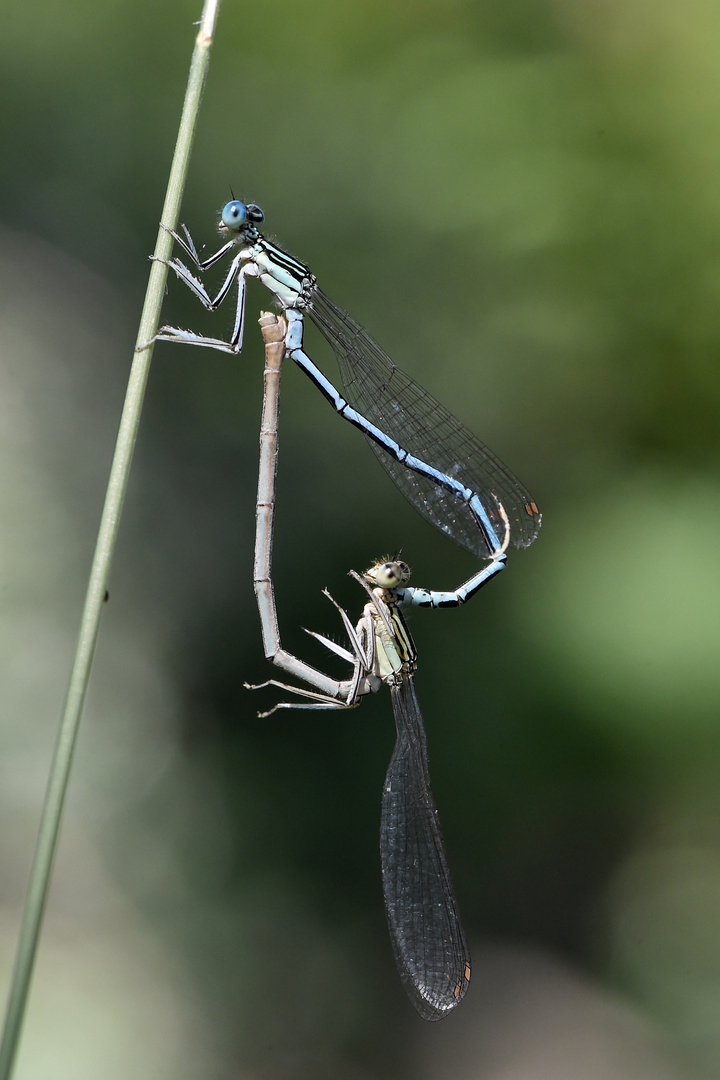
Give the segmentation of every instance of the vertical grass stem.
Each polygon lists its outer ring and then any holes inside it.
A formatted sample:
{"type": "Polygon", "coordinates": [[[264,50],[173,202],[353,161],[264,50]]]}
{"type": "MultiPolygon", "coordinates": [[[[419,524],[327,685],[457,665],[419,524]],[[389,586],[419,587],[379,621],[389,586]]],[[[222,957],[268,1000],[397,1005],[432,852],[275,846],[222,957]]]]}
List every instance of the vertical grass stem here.
{"type": "MultiPolygon", "coordinates": [[[[16,1058],[57,844],[64,802],[81,713],[86,695],[104,600],[135,444],[153,348],[151,343],[157,330],[167,275],[165,263],[153,260],[150,273],[89,580],[65,706],[62,715],[43,808],[24,909],[0,1047],[0,1080],[9,1080],[16,1058]]],[[[195,45],[161,221],[154,253],[155,260],[169,258],[173,241],[166,230],[177,225],[202,94],[205,85],[220,0],[205,0],[195,45]]]]}

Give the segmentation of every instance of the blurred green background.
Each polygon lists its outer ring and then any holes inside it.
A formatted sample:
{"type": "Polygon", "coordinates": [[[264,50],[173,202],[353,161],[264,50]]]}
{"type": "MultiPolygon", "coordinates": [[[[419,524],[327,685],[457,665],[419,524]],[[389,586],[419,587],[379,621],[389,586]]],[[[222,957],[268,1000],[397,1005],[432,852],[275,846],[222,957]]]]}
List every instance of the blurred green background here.
{"type": "MultiPolygon", "coordinates": [[[[264,207],[267,234],[311,265],[323,288],[509,464],[545,512],[540,538],[466,609],[412,615],[435,793],[474,959],[473,986],[457,1015],[430,1027],[413,1015],[394,970],[383,915],[377,842],[381,785],[395,735],[387,693],[349,714],[255,713],[273,701],[241,686],[267,677],[251,583],[262,351],[255,318],[268,296],[251,284],[245,353],[239,359],[162,344],[157,349],[83,729],[17,1078],[290,1079],[428,1077],[596,1080],[720,1077],[720,662],[720,460],[717,435],[720,392],[720,12],[705,0],[442,0],[246,4],[224,0],[182,216],[197,241],[215,250],[217,214],[231,192],[264,207]]],[[[3,10],[0,76],[0,363],[2,663],[0,953],[8,977],[33,842],[181,106],[198,0],[40,1],[3,10]]],[[[363,441],[291,365],[284,379],[275,568],[283,643],[313,664],[328,662],[301,627],[342,636],[323,586],[355,614],[363,601],[346,572],[401,547],[419,585],[451,589],[478,568],[405,505],[363,441]]],[[[175,325],[208,328],[201,307],[173,280],[163,315],[175,325]]],[[[309,334],[310,353],[332,374],[332,356],[309,334]]],[[[212,332],[227,334],[232,312],[220,310],[212,332]]]]}

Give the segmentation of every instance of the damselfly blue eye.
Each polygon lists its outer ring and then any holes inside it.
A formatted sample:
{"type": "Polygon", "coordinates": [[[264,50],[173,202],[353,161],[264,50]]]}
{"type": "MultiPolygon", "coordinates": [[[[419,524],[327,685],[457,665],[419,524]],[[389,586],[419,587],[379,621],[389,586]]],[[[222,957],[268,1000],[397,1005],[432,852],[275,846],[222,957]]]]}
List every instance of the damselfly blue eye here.
{"type": "Polygon", "coordinates": [[[247,222],[248,216],[247,208],[244,203],[238,200],[234,200],[225,205],[222,212],[221,217],[222,224],[230,229],[238,230],[247,222]]]}
{"type": "Polygon", "coordinates": [[[264,223],[264,213],[260,207],[255,204],[247,204],[246,210],[248,220],[258,225],[264,223]]]}

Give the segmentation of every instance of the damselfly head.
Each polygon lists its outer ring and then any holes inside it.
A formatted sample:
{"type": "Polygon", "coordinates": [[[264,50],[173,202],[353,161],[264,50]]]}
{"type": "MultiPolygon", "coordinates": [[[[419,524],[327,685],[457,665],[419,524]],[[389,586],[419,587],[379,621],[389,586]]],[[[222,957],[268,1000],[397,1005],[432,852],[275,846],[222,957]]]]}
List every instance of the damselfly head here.
{"type": "Polygon", "coordinates": [[[411,571],[408,565],[403,560],[389,560],[376,563],[364,573],[365,579],[370,583],[384,589],[394,589],[403,586],[409,579],[411,571]]]}
{"type": "Polygon", "coordinates": [[[257,226],[264,221],[264,213],[256,204],[245,204],[239,200],[233,200],[226,204],[221,213],[220,227],[221,231],[229,231],[251,235],[257,235],[257,226]]]}

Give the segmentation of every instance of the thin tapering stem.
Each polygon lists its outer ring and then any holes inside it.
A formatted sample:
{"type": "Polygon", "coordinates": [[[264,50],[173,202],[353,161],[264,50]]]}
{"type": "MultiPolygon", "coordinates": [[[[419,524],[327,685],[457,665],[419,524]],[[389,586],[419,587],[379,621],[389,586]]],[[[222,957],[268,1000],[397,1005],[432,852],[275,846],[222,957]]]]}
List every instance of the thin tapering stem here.
{"type": "Polygon", "coordinates": [[[87,689],[103,605],[135,443],[152,354],[152,340],[157,330],[168,269],[160,259],[169,259],[173,241],[166,229],[176,228],[203,89],[205,84],[220,0],[205,0],[190,68],[189,78],[161,221],[152,263],[122,415],[91,569],[70,682],[51,767],[27,893],[0,1048],[0,1080],[10,1079],[17,1053],[46,902],[77,733],[87,689]]]}

